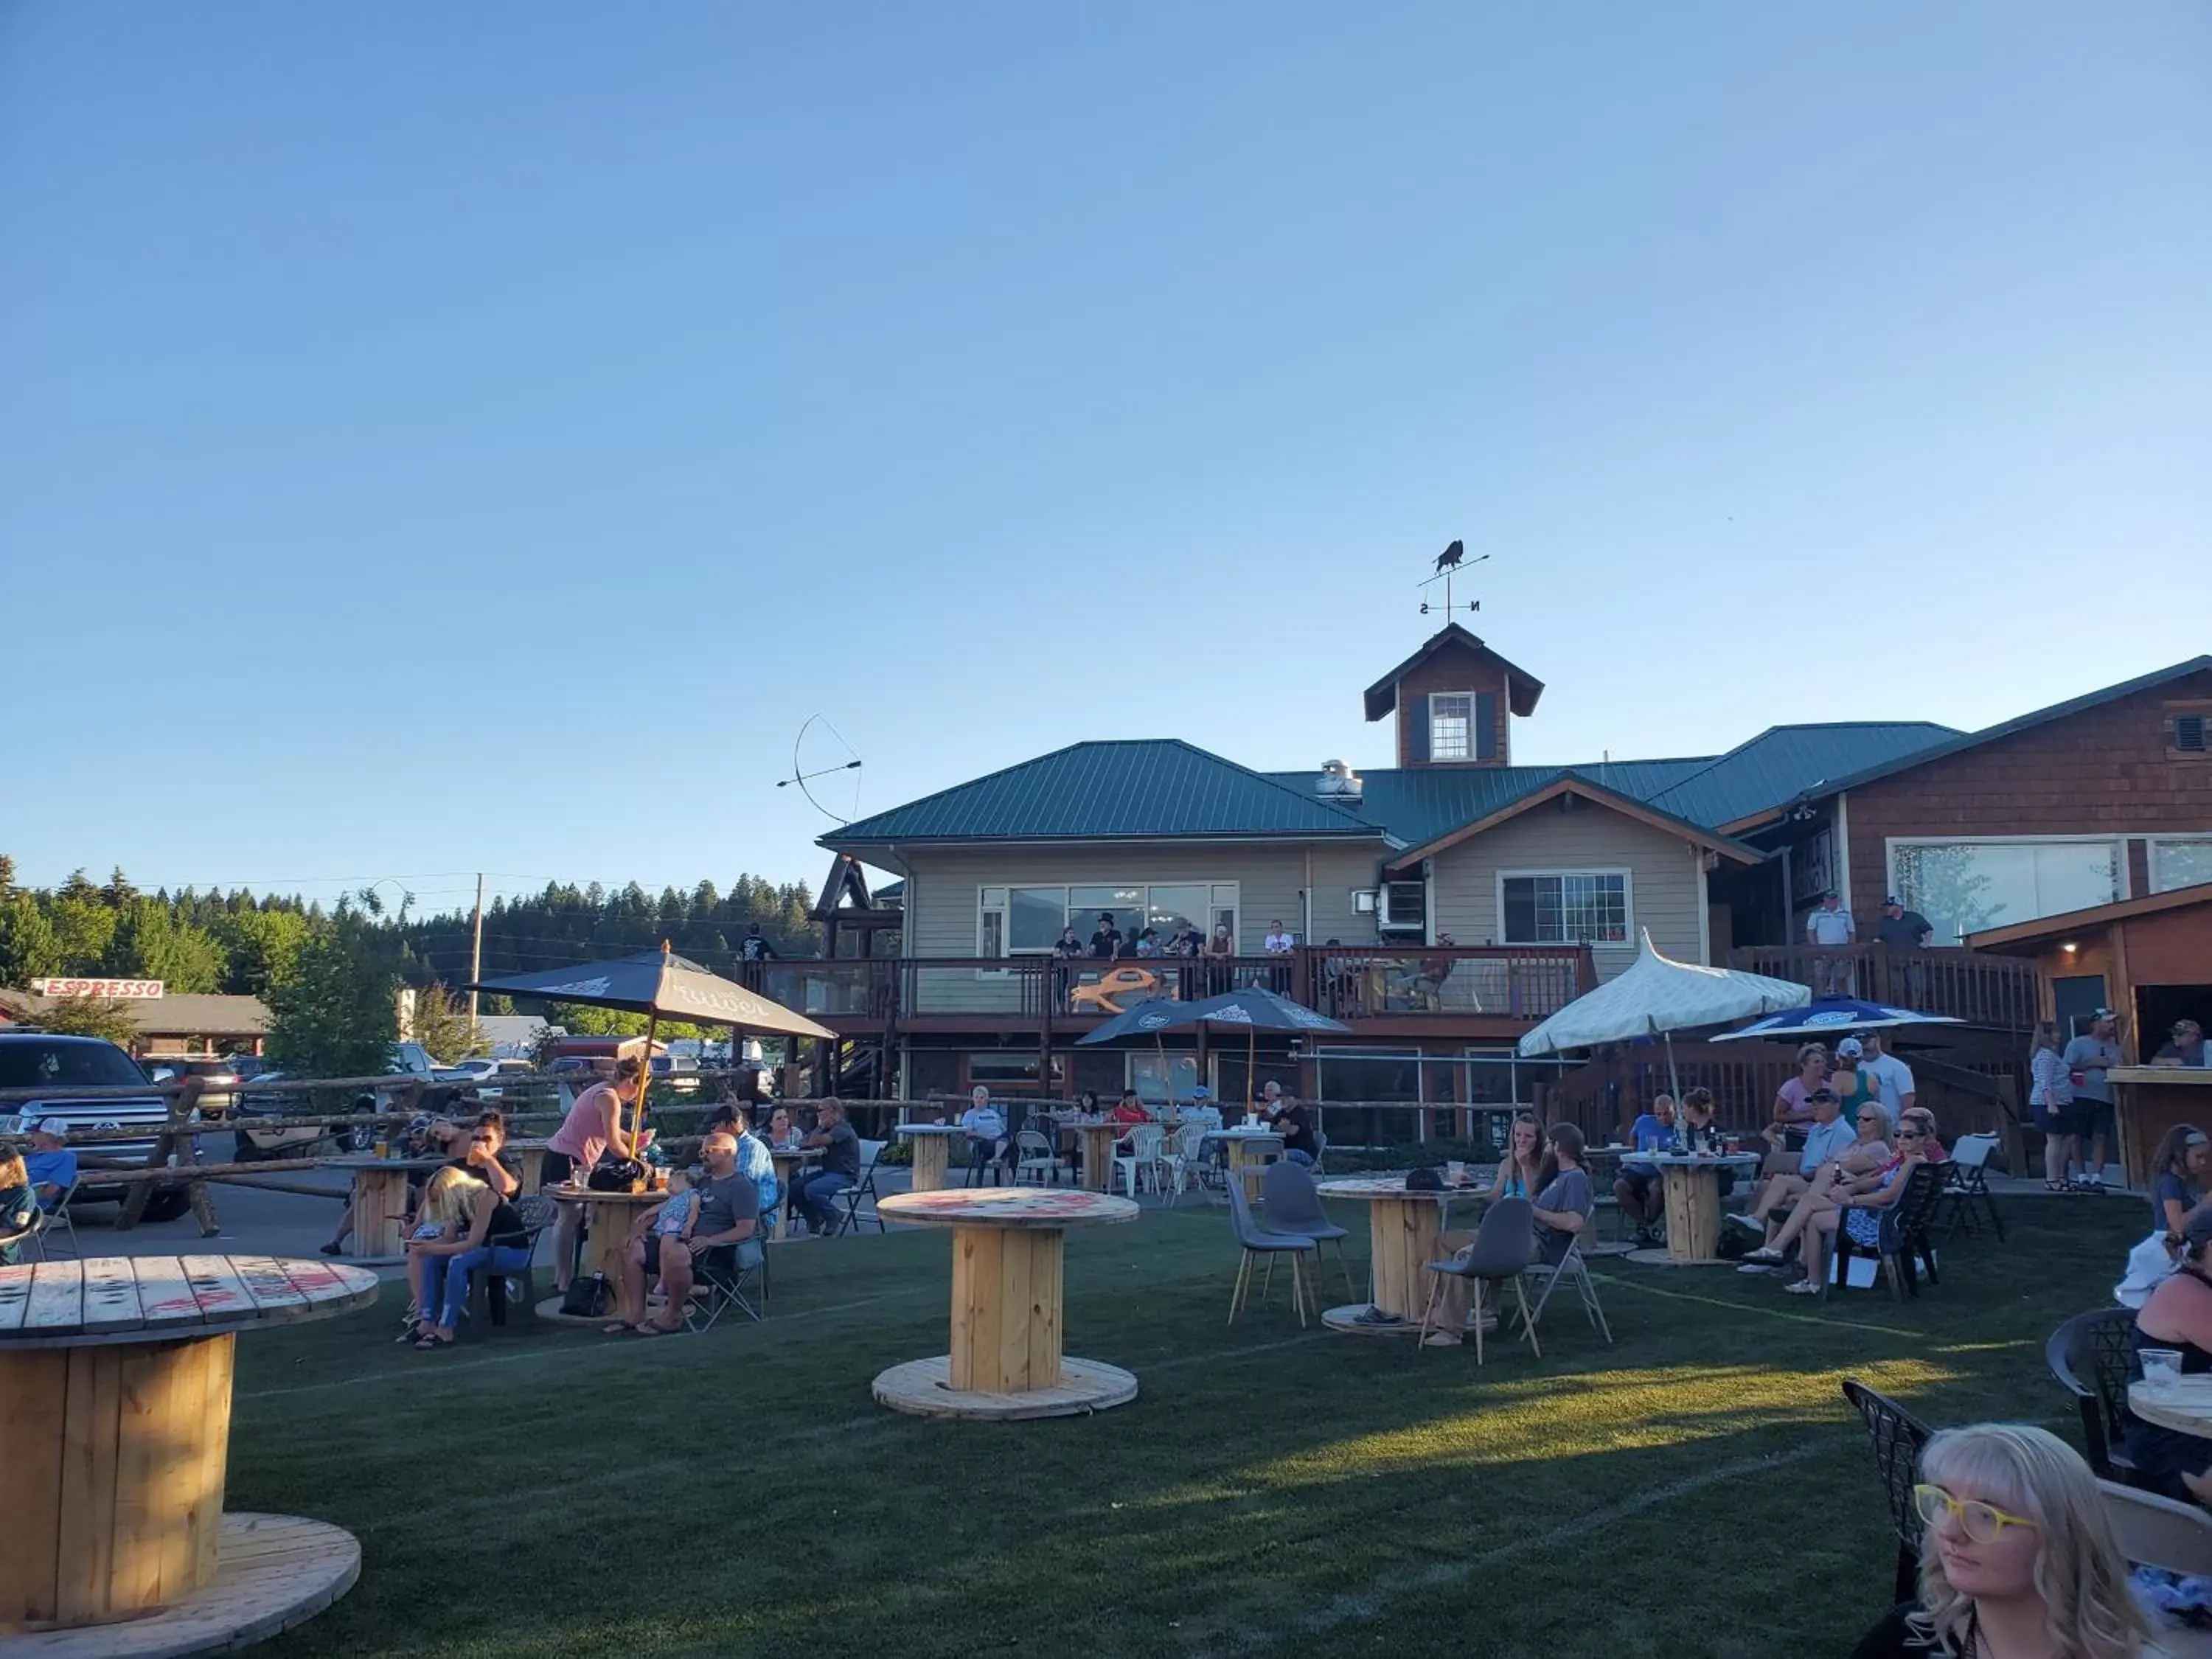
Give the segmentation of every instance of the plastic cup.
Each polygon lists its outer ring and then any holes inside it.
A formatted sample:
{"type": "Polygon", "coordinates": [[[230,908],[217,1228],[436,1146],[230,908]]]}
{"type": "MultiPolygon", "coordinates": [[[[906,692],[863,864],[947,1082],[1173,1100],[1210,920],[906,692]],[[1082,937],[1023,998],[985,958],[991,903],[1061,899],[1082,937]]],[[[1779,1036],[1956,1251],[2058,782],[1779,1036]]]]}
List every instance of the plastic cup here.
{"type": "Polygon", "coordinates": [[[2178,1382],[2181,1374],[2182,1352],[2179,1350],[2158,1348],[2142,1348],[2138,1350],[2145,1382],[2153,1393],[2164,1394],[2172,1390],[2178,1382]]]}
{"type": "Polygon", "coordinates": [[[1466,1178],[1466,1166],[1463,1161],[1448,1161],[1446,1167],[1447,1177],[1449,1182],[1455,1186],[1463,1184],[1466,1178]]]}

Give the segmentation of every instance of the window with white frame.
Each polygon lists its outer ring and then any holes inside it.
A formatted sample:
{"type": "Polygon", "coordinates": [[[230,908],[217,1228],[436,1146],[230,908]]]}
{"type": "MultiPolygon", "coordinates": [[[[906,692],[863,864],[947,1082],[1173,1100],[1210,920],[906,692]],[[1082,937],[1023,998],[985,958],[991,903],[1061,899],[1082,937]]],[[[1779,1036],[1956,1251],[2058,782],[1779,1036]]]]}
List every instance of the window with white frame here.
{"type": "Polygon", "coordinates": [[[2122,842],[2117,839],[2087,837],[2021,837],[1949,841],[1907,839],[1890,842],[1888,890],[1897,893],[1907,908],[1928,918],[1936,945],[1955,945],[1966,933],[2113,902],[2124,895],[2126,864],[2122,842]]]}
{"type": "Polygon", "coordinates": [[[1626,871],[1506,872],[1498,878],[1502,941],[1509,945],[1626,945],[1631,938],[1630,880],[1626,871]]]}
{"type": "Polygon", "coordinates": [[[1431,694],[1430,697],[1430,758],[1434,761],[1464,761],[1474,757],[1473,728],[1474,699],[1472,694],[1431,694]]]}
{"type": "Polygon", "coordinates": [[[2212,882],[2212,836],[2204,836],[2153,839],[2149,844],[2149,871],[2151,889],[2157,893],[2212,882]]]}
{"type": "Polygon", "coordinates": [[[978,889],[977,956],[987,957],[1050,953],[1065,928],[1073,927],[1085,947],[1103,915],[1123,936],[1123,954],[1133,955],[1142,930],[1151,927],[1162,951],[1188,925],[1209,939],[1215,927],[1224,927],[1235,940],[1238,927],[1239,884],[1192,881],[1188,883],[982,886],[978,889]]]}

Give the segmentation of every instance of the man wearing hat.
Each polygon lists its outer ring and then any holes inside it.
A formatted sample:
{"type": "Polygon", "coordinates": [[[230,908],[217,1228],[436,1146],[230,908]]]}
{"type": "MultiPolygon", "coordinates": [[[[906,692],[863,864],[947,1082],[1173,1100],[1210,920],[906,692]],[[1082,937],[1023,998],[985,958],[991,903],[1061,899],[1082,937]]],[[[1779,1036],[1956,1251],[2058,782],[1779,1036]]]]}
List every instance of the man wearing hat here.
{"type": "Polygon", "coordinates": [[[28,1133],[29,1149],[23,1157],[29,1182],[41,1207],[50,1212],[58,1205],[76,1182],[78,1170],[77,1154],[64,1144],[68,1126],[64,1120],[52,1117],[34,1121],[28,1133]]]}
{"type": "Polygon", "coordinates": [[[2062,1062],[2071,1075],[2075,1110],[2089,1144],[2082,1183],[2094,1191],[2103,1190],[2102,1175],[2108,1142],[2114,1139],[2115,1118],[2108,1069],[2124,1064],[2122,1052],[2116,1040],[2117,1019],[2112,1009],[2100,1008],[2093,1012],[2087,1033],[2072,1038],[2062,1054],[2062,1062]]]}
{"type": "MultiPolygon", "coordinates": [[[[1832,888],[1823,894],[1820,906],[1807,915],[1807,940],[1808,946],[1823,951],[1850,947],[1856,940],[1856,923],[1851,913],[1841,905],[1839,893],[1832,888]]],[[[1816,963],[1814,989],[1819,996],[1848,994],[1851,979],[1851,964],[1845,959],[1823,957],[1816,963]]]]}
{"type": "Polygon", "coordinates": [[[1919,1007],[1923,994],[1923,968],[1918,963],[1899,964],[1895,955],[1924,950],[1933,933],[1932,925],[1921,914],[1908,909],[1895,894],[1884,899],[1881,920],[1877,923],[1876,939],[1891,956],[1887,994],[1891,1000],[1903,1000],[1910,1006],[1919,1007]]]}

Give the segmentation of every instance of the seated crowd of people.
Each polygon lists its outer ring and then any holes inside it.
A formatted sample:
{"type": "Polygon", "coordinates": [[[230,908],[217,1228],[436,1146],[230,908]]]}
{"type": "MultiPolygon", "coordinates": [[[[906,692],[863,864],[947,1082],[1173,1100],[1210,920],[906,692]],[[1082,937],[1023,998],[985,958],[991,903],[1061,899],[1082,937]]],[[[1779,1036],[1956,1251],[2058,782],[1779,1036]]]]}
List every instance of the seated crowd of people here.
{"type": "MultiPolygon", "coordinates": [[[[1200,1084],[1181,1102],[1148,1105],[1134,1088],[1125,1088],[1111,1108],[1104,1105],[1097,1091],[1081,1091],[1072,1109],[1060,1110],[1054,1103],[1024,1103],[1019,1126],[981,1085],[971,1089],[969,1103],[953,1122],[969,1136],[968,1179],[970,1184],[1012,1182],[1019,1160],[1019,1136],[1024,1127],[1065,1137],[1079,1175],[1082,1149],[1073,1127],[1079,1122],[1110,1122],[1121,1127],[1114,1144],[1115,1154],[1126,1157],[1134,1147],[1134,1132],[1149,1126],[1176,1130],[1192,1123],[1218,1130],[1224,1116],[1209,1088],[1200,1084]]],[[[1274,1080],[1266,1082],[1254,1108],[1263,1126],[1282,1138],[1283,1157],[1312,1169],[1318,1164],[1322,1147],[1313,1113],[1274,1080]]]]}
{"type": "Polygon", "coordinates": [[[52,1217],[69,1195],[78,1176],[77,1154],[65,1145],[67,1125],[64,1120],[52,1118],[33,1121],[27,1133],[28,1151],[0,1154],[0,1265],[14,1265],[20,1261],[26,1243],[46,1218],[52,1217]]]}

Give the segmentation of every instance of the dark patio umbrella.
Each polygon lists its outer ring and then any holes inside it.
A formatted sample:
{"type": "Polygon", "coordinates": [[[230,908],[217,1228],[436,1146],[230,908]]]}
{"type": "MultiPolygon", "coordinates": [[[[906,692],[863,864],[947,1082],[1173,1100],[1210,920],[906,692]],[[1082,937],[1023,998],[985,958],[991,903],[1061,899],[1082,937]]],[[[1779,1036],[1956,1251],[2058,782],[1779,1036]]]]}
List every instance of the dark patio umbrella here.
{"type": "MultiPolygon", "coordinates": [[[[661,948],[611,960],[473,982],[465,989],[567,1001],[644,1013],[648,1017],[646,1050],[647,1069],[659,1018],[728,1026],[733,1030],[836,1040],[836,1032],[774,1001],[718,976],[702,965],[674,954],[665,941],[661,948]]],[[[633,1127],[641,1122],[645,1091],[641,1087],[633,1127]]]]}
{"type": "Polygon", "coordinates": [[[1078,1040],[1080,1046],[1144,1036],[1158,1036],[1169,1030],[1241,1027],[1248,1031],[1247,1106],[1249,1103],[1258,1031],[1350,1034],[1350,1027],[1273,992],[1253,987],[1189,1002],[1162,999],[1146,1002],[1108,1021],[1078,1040]]]}

